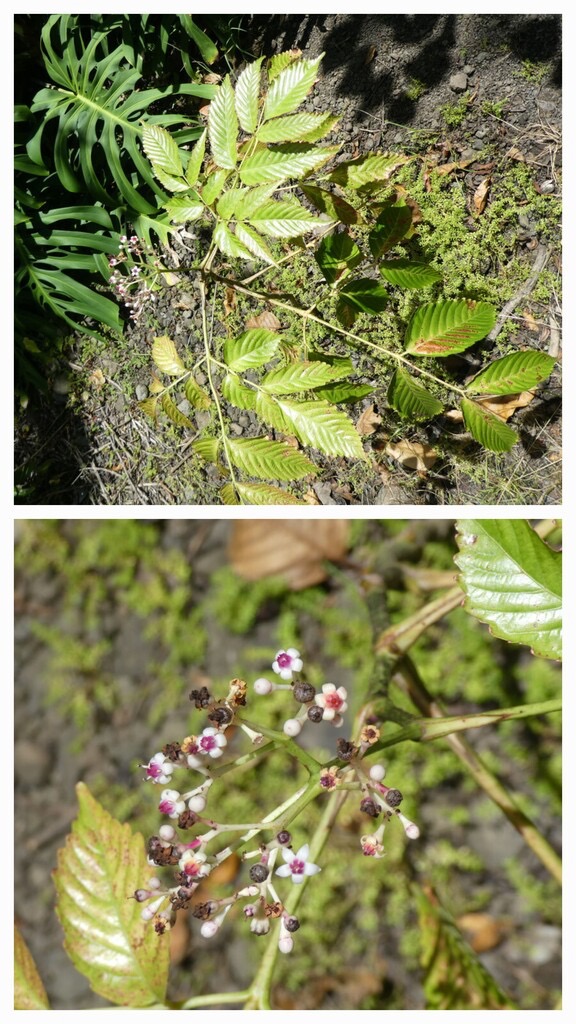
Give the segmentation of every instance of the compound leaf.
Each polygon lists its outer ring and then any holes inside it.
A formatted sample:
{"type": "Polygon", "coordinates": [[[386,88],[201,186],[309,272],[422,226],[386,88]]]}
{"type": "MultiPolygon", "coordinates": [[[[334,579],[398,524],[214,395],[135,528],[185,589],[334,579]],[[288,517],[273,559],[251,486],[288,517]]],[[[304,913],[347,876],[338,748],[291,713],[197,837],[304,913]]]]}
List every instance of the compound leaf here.
{"type": "Polygon", "coordinates": [[[323,386],[317,389],[315,393],[319,398],[323,398],[334,404],[347,403],[355,402],[372,393],[374,390],[373,386],[366,384],[360,384],[347,381],[337,381],[336,383],[323,386]]]}
{"type": "Polygon", "coordinates": [[[159,398],[160,405],[167,416],[177,426],[192,428],[193,426],[192,422],[185,414],[180,411],[168,392],[164,392],[159,398]]]}
{"type": "Polygon", "coordinates": [[[380,283],[370,278],[364,278],[351,281],[343,286],[340,290],[335,314],[346,327],[352,326],[359,312],[374,314],[381,312],[386,306],[388,301],[388,293],[380,283]]]}
{"type": "Polygon", "coordinates": [[[193,442],[191,447],[204,461],[216,463],[218,458],[219,440],[216,438],[202,438],[193,442]]]}
{"type": "Polygon", "coordinates": [[[202,187],[202,200],[207,206],[211,206],[214,201],[220,194],[223,188],[229,173],[226,169],[221,169],[210,174],[202,187]]]}
{"type": "Polygon", "coordinates": [[[302,51],[298,49],[291,50],[282,52],[271,57],[268,63],[268,79],[271,84],[285,68],[291,64],[295,63],[302,55],[302,51]]]}
{"type": "Polygon", "coordinates": [[[264,328],[254,328],[246,331],[236,339],[228,339],[224,345],[223,357],[224,361],[230,369],[240,372],[249,368],[258,368],[271,360],[276,352],[281,339],[279,335],[264,328]]]}
{"type": "Polygon", "coordinates": [[[240,243],[256,257],[271,265],[278,266],[275,260],[264,241],[253,228],[244,223],[237,221],[235,225],[235,234],[240,243]]]}
{"type": "Polygon", "coordinates": [[[212,155],[219,168],[232,169],[236,166],[237,152],[238,121],[235,108],[234,91],[231,84],[229,75],[227,75],[218,89],[214,98],[210,104],[208,118],[208,132],[212,155]]]}
{"type": "Polygon", "coordinates": [[[166,211],[171,221],[175,223],[188,223],[198,220],[206,210],[205,205],[197,199],[189,196],[176,196],[165,204],[166,211]]]}
{"type": "Polygon", "coordinates": [[[259,483],[237,483],[233,485],[229,483],[223,487],[220,493],[224,504],[231,505],[241,504],[268,505],[297,505],[304,504],[291,494],[271,485],[259,483]]]}
{"type": "Polygon", "coordinates": [[[252,255],[250,251],[242,245],[238,238],[228,229],[224,223],[218,222],[213,233],[213,242],[224,254],[235,258],[248,259],[252,260],[252,255]]]}
{"type": "Polygon", "coordinates": [[[497,395],[505,395],[519,393],[530,389],[549,376],[555,364],[554,358],[544,353],[537,351],[523,351],[505,356],[493,362],[470,382],[467,388],[469,393],[497,395]]]}
{"type": "Polygon", "coordinates": [[[442,275],[427,263],[412,260],[404,258],[399,258],[385,261],[379,268],[381,274],[390,284],[407,289],[417,289],[427,287],[443,279],[442,275]]]}
{"type": "Polygon", "coordinates": [[[387,398],[390,405],[403,417],[412,421],[427,420],[442,412],[443,404],[414,379],[402,368],[397,368],[394,372],[388,389],[387,398]]]}
{"type": "Polygon", "coordinates": [[[149,922],[142,921],[140,904],[130,896],[150,874],[142,836],[116,821],[94,798],[82,782],[76,786],[80,812],[66,840],[66,846],[58,852],[58,865],[54,875],[57,898],[57,913],[64,932],[66,950],[76,969],[86,977],[95,992],[114,1003],[134,1008],[164,1001],[169,965],[169,935],[159,936],[149,922]]]}
{"type": "Polygon", "coordinates": [[[308,141],[316,141],[324,136],[333,126],[335,118],[325,114],[302,113],[286,116],[263,124],[258,131],[257,136],[259,142],[274,143],[308,141]]]}
{"type": "Polygon", "coordinates": [[[376,181],[381,182],[387,181],[398,168],[409,161],[410,157],[397,154],[370,154],[348,161],[342,162],[328,175],[328,179],[339,185],[353,189],[358,189],[368,184],[376,181]]]}
{"type": "Polygon", "coordinates": [[[466,427],[475,439],[485,447],[492,451],[499,453],[510,450],[518,440],[518,434],[497,416],[482,406],[464,397],[461,401],[461,409],[466,427]]]}
{"type": "Polygon", "coordinates": [[[200,385],[199,386],[191,374],[186,380],[184,384],[184,390],[186,397],[193,407],[198,410],[204,410],[210,407],[212,403],[210,396],[200,385]]]}
{"type": "Polygon", "coordinates": [[[510,642],[529,645],[535,655],[553,659],[561,658],[562,598],[561,571],[561,554],[550,548],[525,520],[461,520],[456,523],[459,552],[455,560],[461,572],[459,582],[466,595],[465,608],[474,616],[489,625],[493,634],[510,642]]]}
{"type": "Polygon", "coordinates": [[[290,144],[273,149],[264,147],[257,150],[243,161],[239,169],[239,174],[243,183],[247,185],[256,185],[271,182],[280,182],[293,178],[297,178],[326,162],[338,152],[339,146],[323,147],[317,147],[313,145],[306,145],[290,144]]]}
{"type": "Polygon", "coordinates": [[[186,180],[192,189],[197,184],[204,158],[207,133],[206,128],[197,140],[190,153],[186,170],[186,180]]]}
{"type": "Polygon", "coordinates": [[[321,54],[318,58],[311,60],[303,59],[290,64],[275,77],[270,86],[266,99],[264,109],[264,119],[267,120],[291,113],[303,102],[317,78],[319,66],[324,54],[321,54]]]}
{"type": "Polygon", "coordinates": [[[273,395],[286,394],[309,390],[332,382],[348,375],[348,371],[319,361],[315,362],[305,361],[295,363],[273,370],[262,379],[260,386],[268,393],[273,395]]]}
{"type": "Polygon", "coordinates": [[[158,336],[153,339],[152,354],[152,358],[156,365],[160,370],[168,375],[175,376],[179,376],[187,371],[178,353],[174,342],[167,336],[158,336]]]}
{"type": "Polygon", "coordinates": [[[405,349],[413,355],[443,357],[463,351],[486,336],[494,325],[496,316],[494,308],[489,303],[465,299],[449,299],[425,304],[417,309],[408,326],[405,339],[405,349]]]}
{"type": "Polygon", "coordinates": [[[295,480],[319,472],[307,457],[287,443],[264,438],[236,439],[228,438],[226,443],[230,457],[237,467],[249,475],[267,479],[288,480],[295,480]]]}
{"type": "Polygon", "coordinates": [[[412,224],[412,211],[409,206],[402,204],[387,207],[382,211],[368,237],[369,246],[373,256],[376,259],[396,245],[408,232],[412,224]]]}
{"type": "Polygon", "coordinates": [[[256,391],[242,383],[239,377],[234,373],[229,373],[222,379],[222,392],[226,400],[238,408],[247,410],[255,408],[256,404],[256,391]]]}
{"type": "Polygon", "coordinates": [[[46,1010],[50,1008],[48,998],[34,960],[24,939],[18,927],[14,925],[14,1010],[46,1010]]]}
{"type": "Polygon", "coordinates": [[[323,223],[311,212],[302,207],[296,199],[289,199],[280,201],[269,200],[263,204],[248,218],[255,228],[263,234],[275,237],[293,238],[323,223]]]}
{"type": "Polygon", "coordinates": [[[292,430],[302,442],[329,454],[362,459],[366,458],[360,437],[350,419],[342,412],[333,408],[329,403],[323,400],[298,402],[285,399],[276,399],[275,403],[283,416],[292,425],[292,430]]]}
{"type": "Polygon", "coordinates": [[[258,104],[262,58],[260,58],[254,62],[247,65],[238,78],[235,89],[235,102],[237,115],[241,128],[249,134],[253,134],[256,129],[258,117],[258,104]]]}

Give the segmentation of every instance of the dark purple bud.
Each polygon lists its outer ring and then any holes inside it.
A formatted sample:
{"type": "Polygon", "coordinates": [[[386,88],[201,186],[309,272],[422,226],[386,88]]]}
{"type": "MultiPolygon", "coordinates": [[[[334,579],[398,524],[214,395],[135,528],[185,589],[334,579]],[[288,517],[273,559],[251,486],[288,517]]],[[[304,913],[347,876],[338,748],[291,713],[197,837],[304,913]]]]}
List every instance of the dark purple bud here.
{"type": "Polygon", "coordinates": [[[316,688],[307,682],[298,682],[294,684],[293,691],[294,698],[300,703],[305,704],[313,701],[316,694],[316,688]]]}
{"type": "Polygon", "coordinates": [[[312,722],[317,724],[322,721],[323,717],[323,710],[320,706],[316,705],[312,705],[308,710],[307,715],[308,719],[312,722]]]}
{"type": "Polygon", "coordinates": [[[368,815],[373,818],[377,818],[380,812],[380,809],[373,800],[369,798],[366,798],[361,801],[360,810],[368,815]]]}
{"type": "Polygon", "coordinates": [[[298,930],[300,926],[300,923],[298,918],[294,916],[290,916],[285,919],[284,922],[286,929],[290,932],[294,932],[298,930]]]}
{"type": "Polygon", "coordinates": [[[289,831],[285,830],[280,830],[277,835],[277,841],[282,845],[288,845],[291,841],[291,835],[289,831]]]}
{"type": "Polygon", "coordinates": [[[268,868],[263,864],[259,863],[254,865],[250,868],[249,875],[251,880],[256,883],[260,883],[266,880],[269,874],[268,868]]]}
{"type": "Polygon", "coordinates": [[[394,808],[398,807],[401,803],[403,799],[403,795],[399,790],[395,789],[389,789],[385,797],[386,802],[389,806],[394,808]]]}

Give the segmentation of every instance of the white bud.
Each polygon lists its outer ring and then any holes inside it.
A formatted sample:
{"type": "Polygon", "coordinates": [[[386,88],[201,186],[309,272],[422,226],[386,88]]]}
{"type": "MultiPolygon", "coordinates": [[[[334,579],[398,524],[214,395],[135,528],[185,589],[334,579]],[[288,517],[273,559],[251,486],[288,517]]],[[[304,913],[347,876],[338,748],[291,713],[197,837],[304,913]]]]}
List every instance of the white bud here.
{"type": "Polygon", "coordinates": [[[217,933],[219,926],[217,922],[213,920],[209,921],[205,921],[202,925],[200,929],[201,935],[205,938],[211,938],[217,933]]]}
{"type": "Polygon", "coordinates": [[[380,764],[374,764],[370,769],[369,774],[371,779],[379,782],[383,780],[386,773],[386,769],[384,765],[380,764]]]}
{"type": "Polygon", "coordinates": [[[173,826],[167,824],[163,824],[159,829],[159,837],[165,841],[170,842],[176,836],[176,832],[173,826]]]}
{"type": "Polygon", "coordinates": [[[302,728],[302,724],[296,719],[289,719],[285,721],[283,726],[283,730],[286,735],[290,737],[296,737],[300,733],[302,728]]]}
{"type": "Polygon", "coordinates": [[[405,830],[407,837],[411,839],[417,839],[420,835],[420,831],[417,825],[413,823],[410,823],[405,830]]]}
{"type": "Polygon", "coordinates": [[[268,695],[274,688],[274,684],[269,680],[263,677],[256,680],[253,685],[254,691],[259,695],[268,695]]]}
{"type": "Polygon", "coordinates": [[[188,808],[192,811],[197,813],[201,813],[205,809],[206,805],[206,800],[202,795],[198,794],[198,795],[192,797],[188,802],[188,808]]]}
{"type": "Polygon", "coordinates": [[[279,940],[278,945],[279,951],[286,954],[291,952],[293,948],[293,938],[289,935],[285,935],[279,940]]]}

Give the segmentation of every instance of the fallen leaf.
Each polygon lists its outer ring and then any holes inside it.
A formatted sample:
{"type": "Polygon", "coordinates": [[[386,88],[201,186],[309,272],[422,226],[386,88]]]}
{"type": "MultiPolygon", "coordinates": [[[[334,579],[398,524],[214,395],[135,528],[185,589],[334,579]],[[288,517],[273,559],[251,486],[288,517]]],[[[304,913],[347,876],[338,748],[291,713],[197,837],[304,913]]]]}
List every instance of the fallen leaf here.
{"type": "Polygon", "coordinates": [[[474,162],[475,157],[443,164],[433,168],[437,174],[443,176],[450,173],[455,170],[460,170],[464,169],[474,162]]]}
{"type": "Polygon", "coordinates": [[[105,383],[105,377],[101,369],[97,368],[89,375],[89,381],[96,389],[100,390],[105,383]]]}
{"type": "Polygon", "coordinates": [[[305,493],[303,497],[306,504],[312,505],[316,505],[316,506],[321,504],[318,497],[313,489],[308,489],[305,493]]]}
{"type": "Polygon", "coordinates": [[[228,550],[229,559],[234,571],[244,579],[253,581],[273,576],[282,576],[292,590],[299,590],[322,582],[327,576],[325,561],[340,562],[345,558],[348,546],[349,534],[348,522],[343,520],[279,520],[262,521],[256,520],[239,520],[234,522],[228,550]]]}
{"type": "Polygon", "coordinates": [[[476,399],[477,403],[481,405],[490,412],[495,414],[504,421],[508,420],[518,408],[522,408],[530,404],[533,400],[535,396],[535,391],[526,391],[521,393],[511,395],[497,396],[481,399],[476,399]]]}
{"type": "Polygon", "coordinates": [[[356,429],[361,436],[366,436],[375,432],[377,426],[382,423],[382,419],[374,410],[374,405],[369,405],[362,413],[356,423],[356,429]]]}
{"type": "Polygon", "coordinates": [[[526,158],[522,153],[516,146],[512,146],[505,155],[509,159],[514,160],[520,162],[526,162],[526,158]]]}
{"type": "Polygon", "coordinates": [[[476,189],[473,196],[473,211],[475,216],[479,216],[483,213],[486,206],[491,184],[491,178],[488,176],[482,180],[476,189]]]}
{"type": "Polygon", "coordinates": [[[273,331],[278,331],[281,327],[281,323],[272,311],[265,311],[257,316],[249,318],[245,324],[246,329],[253,329],[264,328],[273,331]]]}
{"type": "Polygon", "coordinates": [[[225,292],[224,303],[224,313],[225,317],[229,315],[236,307],[236,293],[233,288],[227,287],[225,292]]]}
{"type": "Polygon", "coordinates": [[[474,951],[478,953],[485,952],[498,946],[509,930],[509,923],[502,919],[497,919],[486,913],[477,913],[464,914],[456,920],[459,927],[465,934],[474,951]]]}
{"type": "Polygon", "coordinates": [[[369,64],[374,60],[377,55],[378,51],[376,45],[370,45],[367,50],[364,60],[364,64],[369,64]]]}
{"type": "Polygon", "coordinates": [[[537,333],[539,330],[539,326],[532,313],[527,310],[523,312],[523,325],[530,331],[537,333]]]}
{"type": "Polygon", "coordinates": [[[388,444],[385,452],[406,468],[415,470],[419,472],[424,472],[433,465],[437,461],[438,455],[430,445],[403,440],[395,444],[388,444]]]}

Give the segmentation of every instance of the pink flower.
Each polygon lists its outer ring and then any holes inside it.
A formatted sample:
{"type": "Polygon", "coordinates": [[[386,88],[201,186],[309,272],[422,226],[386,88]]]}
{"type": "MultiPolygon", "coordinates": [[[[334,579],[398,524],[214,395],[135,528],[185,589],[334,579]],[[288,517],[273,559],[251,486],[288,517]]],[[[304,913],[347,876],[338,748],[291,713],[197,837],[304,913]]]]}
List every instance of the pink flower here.
{"type": "Polygon", "coordinates": [[[286,849],[282,849],[282,855],[286,863],[276,870],[275,874],[281,877],[291,877],[294,884],[301,884],[306,876],[311,876],[321,871],[320,867],[307,861],[309,850],[309,845],[305,843],[296,854],[290,850],[286,849]]]}
{"type": "Polygon", "coordinates": [[[195,743],[189,746],[187,751],[188,755],[187,760],[190,767],[199,767],[202,763],[202,756],[208,756],[212,758],[219,758],[222,754],[222,749],[228,744],[225,735],[214,728],[210,727],[203,730],[202,734],[197,738],[195,743]]]}
{"type": "Polygon", "coordinates": [[[384,849],[382,843],[378,840],[378,832],[371,835],[362,836],[360,842],[361,842],[362,852],[365,856],[371,856],[378,859],[382,858],[384,855],[384,849]]]}
{"type": "Polygon", "coordinates": [[[178,863],[179,869],[186,875],[188,880],[191,881],[209,874],[210,868],[205,864],[206,858],[206,854],[199,852],[195,852],[190,849],[184,851],[178,863]]]}
{"type": "Polygon", "coordinates": [[[303,662],[300,656],[300,652],[294,648],[288,648],[290,649],[278,651],[272,664],[273,671],[286,681],[291,681],[293,677],[294,672],[298,673],[302,670],[303,662]]]}
{"type": "Polygon", "coordinates": [[[161,813],[166,814],[171,818],[176,819],[186,808],[186,804],[178,790],[166,789],[162,791],[161,798],[159,805],[159,809],[161,813]]]}
{"type": "Polygon", "coordinates": [[[332,721],[346,711],[348,706],[346,701],[347,695],[347,690],[343,687],[337,687],[332,683],[323,684],[322,693],[315,696],[315,703],[323,709],[323,720],[332,721]]]}
{"type": "Polygon", "coordinates": [[[161,751],[152,757],[147,765],[139,766],[146,769],[146,773],[145,780],[160,784],[165,784],[169,782],[175,766],[167,760],[161,751]]]}

